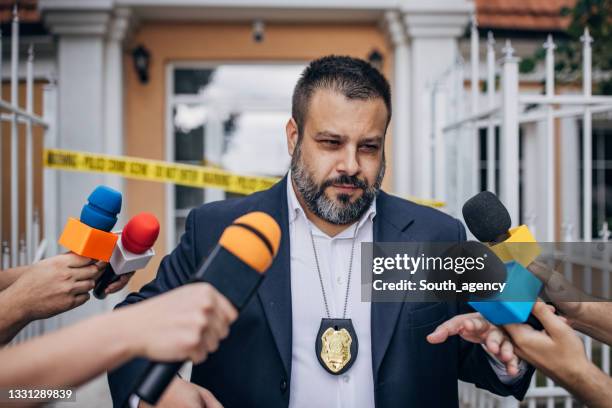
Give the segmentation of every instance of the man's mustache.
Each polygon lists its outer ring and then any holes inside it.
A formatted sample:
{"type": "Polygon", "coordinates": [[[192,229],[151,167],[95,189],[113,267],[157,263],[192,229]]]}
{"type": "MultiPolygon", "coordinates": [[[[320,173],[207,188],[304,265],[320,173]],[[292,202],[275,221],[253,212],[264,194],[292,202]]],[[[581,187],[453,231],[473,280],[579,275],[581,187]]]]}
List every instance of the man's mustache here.
{"type": "Polygon", "coordinates": [[[364,190],[368,188],[368,184],[364,181],[355,176],[343,175],[333,179],[327,180],[321,185],[321,191],[335,184],[345,185],[350,186],[364,190]]]}

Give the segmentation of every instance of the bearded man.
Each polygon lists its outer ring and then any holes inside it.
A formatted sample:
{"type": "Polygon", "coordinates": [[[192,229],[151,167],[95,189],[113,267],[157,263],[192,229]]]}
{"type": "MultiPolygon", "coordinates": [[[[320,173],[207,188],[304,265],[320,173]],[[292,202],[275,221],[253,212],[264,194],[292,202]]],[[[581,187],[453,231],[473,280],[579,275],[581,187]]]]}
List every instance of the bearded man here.
{"type": "MultiPolygon", "coordinates": [[[[361,59],[331,56],[312,61],[302,74],[293,93],[292,115],[286,126],[288,151],[292,158],[290,172],[271,189],[238,199],[209,203],[191,211],[179,246],[163,259],[156,278],[138,293],[129,295],[121,305],[131,304],[182,285],[215,245],[224,229],[236,218],[250,211],[262,211],[272,215],[283,229],[279,252],[256,296],[240,314],[229,335],[204,363],[194,366],[190,382],[177,378],[171,383],[159,406],[216,406],[217,400],[226,407],[318,407],[458,407],[458,378],[501,395],[525,396],[533,370],[517,359],[504,340],[490,335],[478,336],[478,326],[444,341],[454,328],[437,330],[428,341],[427,336],[441,323],[465,311],[458,303],[368,303],[361,300],[360,274],[361,242],[462,241],[467,237],[461,222],[436,210],[389,195],[380,189],[385,171],[385,136],[391,117],[390,86],[380,72],[361,59]]],[[[145,365],[137,360],[108,375],[115,405],[121,404],[145,365]]],[[[132,400],[132,405],[145,406],[143,401],[132,400]]]]}

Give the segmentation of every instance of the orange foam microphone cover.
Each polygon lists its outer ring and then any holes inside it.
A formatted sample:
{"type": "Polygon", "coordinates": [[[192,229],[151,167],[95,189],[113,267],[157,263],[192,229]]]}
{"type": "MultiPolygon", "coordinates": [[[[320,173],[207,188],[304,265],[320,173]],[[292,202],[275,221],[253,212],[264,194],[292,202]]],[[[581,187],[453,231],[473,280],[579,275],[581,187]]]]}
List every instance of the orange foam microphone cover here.
{"type": "Polygon", "coordinates": [[[238,218],[223,233],[220,239],[219,244],[247,264],[260,273],[263,273],[271,264],[278,251],[281,234],[280,228],[276,221],[268,214],[261,212],[252,212],[238,218]]]}
{"type": "Polygon", "coordinates": [[[118,235],[91,227],[80,221],[74,218],[69,217],[65,227],[58,241],[59,244],[71,251],[79,255],[90,258],[107,262],[110,260],[115,246],[118,239],[118,235]]]}

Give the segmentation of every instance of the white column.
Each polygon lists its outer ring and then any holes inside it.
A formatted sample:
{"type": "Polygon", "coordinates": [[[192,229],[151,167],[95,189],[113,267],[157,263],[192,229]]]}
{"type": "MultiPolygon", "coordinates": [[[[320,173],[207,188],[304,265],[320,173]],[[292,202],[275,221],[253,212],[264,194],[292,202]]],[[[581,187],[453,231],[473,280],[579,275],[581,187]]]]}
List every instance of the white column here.
{"type": "MultiPolygon", "coordinates": [[[[45,21],[53,33],[58,35],[58,122],[57,143],[59,148],[101,153],[105,152],[106,144],[104,135],[105,121],[105,38],[110,17],[108,12],[94,11],[96,12],[48,12],[44,15],[45,21]]],[[[60,172],[58,179],[59,192],[58,215],[61,222],[71,216],[78,216],[88,195],[96,186],[105,183],[104,175],[92,173],[70,172],[60,172]]]]}
{"type": "MultiPolygon", "coordinates": [[[[124,149],[124,119],[123,115],[124,107],[123,58],[123,40],[129,25],[130,9],[116,9],[112,18],[105,47],[104,110],[104,150],[107,154],[118,155],[123,155],[124,149]]],[[[124,182],[122,177],[106,174],[103,182],[110,187],[124,193],[124,182]]],[[[119,222],[125,221],[123,210],[119,216],[119,222]]],[[[124,195],[123,208],[127,206],[124,195]]]]}
{"type": "Polygon", "coordinates": [[[448,95],[448,91],[444,86],[436,87],[433,98],[434,114],[433,120],[434,132],[434,193],[433,198],[440,201],[447,202],[448,198],[446,189],[447,185],[446,179],[447,175],[447,162],[446,147],[448,143],[445,139],[445,135],[443,131],[443,127],[446,122],[447,117],[448,95]]]}
{"type": "Polygon", "coordinates": [[[518,59],[514,55],[514,51],[508,39],[504,51],[504,57],[502,77],[502,118],[500,144],[500,149],[503,153],[500,158],[500,198],[508,209],[513,225],[519,224],[519,134],[518,111],[518,59]]]}
{"type": "MultiPolygon", "coordinates": [[[[495,157],[496,146],[495,127],[491,119],[489,122],[487,128],[487,190],[496,194],[496,155],[495,157]]],[[[495,41],[492,32],[489,30],[487,41],[487,52],[486,56],[487,60],[487,104],[489,109],[493,108],[495,101],[495,48],[494,50],[495,41]]]]}
{"type": "MultiPolygon", "coordinates": [[[[107,143],[105,136],[106,121],[107,117],[105,112],[106,82],[106,40],[111,14],[110,9],[102,10],[102,2],[75,2],[69,7],[62,2],[44,1],[40,4],[45,22],[49,28],[58,38],[57,60],[58,64],[58,107],[57,146],[61,148],[98,153],[106,153],[107,143]],[[63,7],[63,3],[68,10],[55,8],[51,6],[63,7]],[[95,5],[96,9],[86,9],[95,5]]],[[[59,233],[69,216],[78,217],[87,197],[97,185],[105,184],[105,178],[102,174],[75,172],[57,172],[57,197],[56,211],[59,233]]],[[[62,315],[61,320],[48,323],[56,326],[69,324],[89,316],[106,310],[105,304],[116,300],[108,299],[104,302],[88,302],[84,305],[62,315]]],[[[58,237],[48,237],[50,241],[58,237]]]]}
{"type": "Polygon", "coordinates": [[[573,117],[561,119],[561,138],[560,142],[561,152],[561,178],[562,182],[561,184],[562,222],[572,226],[570,233],[573,242],[579,238],[580,230],[580,186],[579,173],[575,170],[579,168],[579,132],[577,119],[573,117]]]}
{"type": "MultiPolygon", "coordinates": [[[[547,206],[546,217],[546,236],[547,242],[555,242],[555,237],[556,192],[555,183],[555,122],[553,116],[553,105],[547,105],[546,108],[546,199],[547,206]]],[[[545,72],[545,84],[546,96],[550,97],[554,97],[554,49],[556,48],[551,35],[548,35],[547,40],[543,47],[546,49],[545,72]]]]}
{"type": "MultiPolygon", "coordinates": [[[[18,152],[19,148],[19,138],[17,120],[17,115],[13,113],[11,121],[11,152],[10,150],[11,164],[10,172],[11,178],[10,184],[11,198],[11,226],[10,230],[11,266],[14,267],[18,265],[19,250],[18,246],[19,234],[19,188],[18,184],[19,178],[18,152]]],[[[13,12],[13,16],[11,34],[11,78],[10,87],[11,103],[14,107],[19,105],[18,82],[19,37],[19,19],[17,13],[17,7],[15,6],[13,12]]]]}
{"type": "Polygon", "coordinates": [[[430,98],[430,88],[440,75],[452,65],[457,55],[457,40],[463,33],[473,9],[473,4],[463,0],[450,0],[443,3],[407,0],[402,8],[404,19],[411,44],[410,71],[411,112],[410,175],[411,179],[410,192],[418,197],[429,198],[433,196],[432,135],[432,104],[430,98]]]}
{"type": "MultiPolygon", "coordinates": [[[[583,116],[583,227],[583,237],[584,241],[591,241],[592,237],[592,115],[589,107],[586,104],[583,116]]],[[[592,53],[591,44],[593,40],[587,28],[585,28],[584,33],[581,37],[583,44],[583,96],[590,97],[592,93],[592,53]]]]}
{"type": "MultiPolygon", "coordinates": [[[[27,262],[32,263],[38,242],[34,242],[33,231],[33,203],[34,197],[33,176],[33,142],[34,144],[33,136],[32,121],[26,122],[26,136],[25,140],[26,144],[26,184],[25,188],[26,202],[26,209],[25,213],[26,219],[26,229],[25,235],[27,262]]],[[[26,66],[26,110],[29,114],[33,114],[34,96],[34,77],[33,73],[34,57],[33,45],[31,43],[28,50],[28,56],[26,66]]]]}
{"type": "Polygon", "coordinates": [[[389,11],[385,15],[389,35],[394,48],[394,62],[392,91],[393,99],[393,113],[392,117],[393,135],[393,189],[395,193],[404,196],[408,195],[410,190],[410,159],[411,145],[410,122],[410,82],[409,59],[410,50],[403,23],[399,12],[389,11]]]}
{"type": "MultiPolygon", "coordinates": [[[[542,223],[545,219],[541,197],[541,193],[543,186],[543,180],[541,176],[545,172],[542,165],[543,161],[539,149],[539,140],[538,136],[539,124],[536,122],[531,122],[522,125],[523,137],[522,136],[523,146],[523,205],[524,223],[529,225],[530,229],[535,227],[536,235],[536,240],[538,237],[537,233],[545,230],[542,223]]],[[[542,240],[545,237],[540,233],[542,240]]],[[[513,221],[514,226],[518,223],[513,221]]]]}
{"type": "MultiPolygon", "coordinates": [[[[57,239],[65,221],[59,219],[59,189],[58,182],[59,174],[58,170],[45,168],[43,175],[43,181],[44,190],[43,194],[44,202],[44,226],[45,238],[47,242],[47,255],[51,256],[55,255],[59,252],[58,248],[57,239]]],[[[57,103],[57,87],[56,82],[53,78],[50,83],[44,86],[43,91],[43,119],[50,125],[45,132],[43,140],[45,149],[58,148],[57,125],[58,120],[57,103]]]]}
{"type": "MultiPolygon", "coordinates": [[[[471,113],[475,115],[478,111],[479,85],[479,37],[476,16],[472,15],[470,42],[470,62],[471,96],[471,113]]],[[[475,125],[469,130],[468,143],[472,165],[471,172],[470,170],[472,183],[470,190],[470,197],[480,191],[480,149],[479,130],[475,125]]]]}

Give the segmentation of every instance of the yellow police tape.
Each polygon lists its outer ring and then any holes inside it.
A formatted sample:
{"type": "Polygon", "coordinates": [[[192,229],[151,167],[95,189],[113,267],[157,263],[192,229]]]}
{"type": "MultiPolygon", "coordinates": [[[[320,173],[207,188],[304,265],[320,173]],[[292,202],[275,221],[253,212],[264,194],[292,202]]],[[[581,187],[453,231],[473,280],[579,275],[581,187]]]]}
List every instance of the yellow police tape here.
{"type": "Polygon", "coordinates": [[[248,194],[269,188],[278,181],[278,178],[249,176],[240,175],[214,168],[130,157],[108,155],[57,149],[45,149],[44,154],[44,166],[50,168],[86,172],[93,172],[113,174],[129,178],[151,181],[172,183],[186,186],[204,188],[218,188],[229,192],[241,194],[248,194]]]}
{"type": "MultiPolygon", "coordinates": [[[[123,156],[117,156],[59,149],[45,149],[43,156],[44,167],[62,170],[115,174],[123,177],[142,180],[170,183],[199,188],[217,188],[228,192],[247,195],[257,191],[265,190],[280,180],[274,177],[246,176],[228,172],[217,168],[168,162],[123,156]]],[[[413,202],[433,207],[442,207],[446,204],[440,201],[420,199],[409,197],[413,202]]]]}

